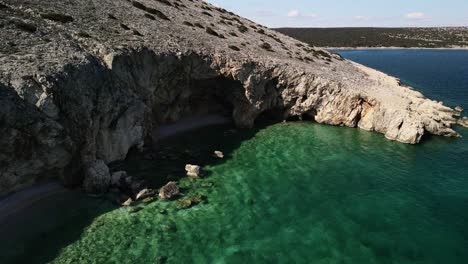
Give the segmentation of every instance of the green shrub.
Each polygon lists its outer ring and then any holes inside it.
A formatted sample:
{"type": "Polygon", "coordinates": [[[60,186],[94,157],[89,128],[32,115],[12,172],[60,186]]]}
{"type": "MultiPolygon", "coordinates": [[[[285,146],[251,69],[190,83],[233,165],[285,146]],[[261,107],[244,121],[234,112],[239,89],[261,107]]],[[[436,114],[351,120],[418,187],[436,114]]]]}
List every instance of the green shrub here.
{"type": "Polygon", "coordinates": [[[144,18],[145,17],[152,20],[156,20],[157,19],[153,16],[149,14],[144,14],[144,18]]]}
{"type": "Polygon", "coordinates": [[[239,24],[238,29],[241,33],[244,33],[248,31],[249,30],[246,26],[242,25],[240,25],[239,24]]]}
{"type": "Polygon", "coordinates": [[[213,17],[210,13],[206,11],[202,11],[202,14],[212,17],[213,17]]]}
{"type": "Polygon", "coordinates": [[[197,22],[198,23],[194,23],[194,25],[200,28],[204,29],[205,28],[202,24],[197,22]]]}
{"type": "Polygon", "coordinates": [[[268,43],[265,42],[261,44],[260,47],[268,51],[273,51],[273,50],[272,46],[268,43]]]}
{"type": "Polygon", "coordinates": [[[24,21],[14,21],[14,23],[18,29],[19,29],[26,32],[32,33],[36,32],[37,28],[35,25],[24,21]]]}
{"type": "Polygon", "coordinates": [[[130,28],[126,25],[122,23],[120,24],[121,28],[123,28],[125,30],[130,30],[130,28]]]}
{"type": "Polygon", "coordinates": [[[210,27],[206,27],[206,32],[209,34],[220,38],[224,38],[224,36],[223,36],[220,34],[219,34],[214,30],[210,27]]]}
{"type": "Polygon", "coordinates": [[[187,21],[184,21],[183,24],[184,25],[192,27],[193,27],[195,26],[191,23],[187,21]]]}
{"type": "Polygon", "coordinates": [[[41,14],[40,16],[45,19],[57,22],[65,23],[69,23],[74,21],[73,17],[70,17],[72,16],[56,13],[43,13],[45,14],[41,14]]]}

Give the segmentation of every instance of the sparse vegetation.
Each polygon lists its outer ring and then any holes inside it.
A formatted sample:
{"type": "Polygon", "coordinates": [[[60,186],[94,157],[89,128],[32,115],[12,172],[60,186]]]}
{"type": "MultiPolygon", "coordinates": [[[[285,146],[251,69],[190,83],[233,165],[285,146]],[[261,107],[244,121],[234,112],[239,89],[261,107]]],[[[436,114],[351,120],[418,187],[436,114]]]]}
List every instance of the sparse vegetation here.
{"type": "Polygon", "coordinates": [[[213,17],[210,13],[206,11],[202,11],[202,14],[212,17],[213,17]]]}
{"type": "Polygon", "coordinates": [[[139,36],[143,37],[141,36],[145,36],[144,35],[140,33],[140,32],[135,29],[133,29],[133,35],[139,36]]]}
{"type": "Polygon", "coordinates": [[[148,7],[139,2],[133,0],[132,5],[135,7],[149,13],[154,15],[161,19],[166,20],[170,20],[167,16],[160,11],[156,9],[148,7]]]}
{"type": "Polygon", "coordinates": [[[17,20],[19,21],[14,21],[15,26],[19,29],[26,32],[31,33],[33,33],[37,31],[37,27],[34,24],[23,21],[17,20]]]}
{"type": "Polygon", "coordinates": [[[126,25],[122,23],[121,22],[120,27],[125,30],[130,30],[130,28],[126,25]]]}
{"type": "Polygon", "coordinates": [[[144,14],[145,17],[152,20],[156,20],[157,19],[153,16],[149,14],[144,14]]]}
{"type": "Polygon", "coordinates": [[[184,25],[192,27],[194,27],[194,26],[191,22],[185,21],[184,20],[183,25],[184,25]]]}
{"type": "Polygon", "coordinates": [[[168,6],[172,6],[172,4],[167,0],[154,0],[156,1],[164,4],[168,6]]]}
{"type": "Polygon", "coordinates": [[[43,13],[45,14],[41,14],[40,16],[45,19],[57,22],[65,23],[69,23],[74,21],[73,17],[72,17],[68,15],[56,13],[43,13]]]}
{"type": "Polygon", "coordinates": [[[273,51],[273,50],[272,46],[268,43],[264,42],[259,46],[262,48],[268,51],[273,51]]]}
{"type": "Polygon", "coordinates": [[[92,38],[90,37],[92,36],[87,33],[83,31],[81,31],[76,34],[76,35],[81,38],[92,38]]]}
{"type": "Polygon", "coordinates": [[[258,32],[257,33],[261,34],[265,34],[265,33],[264,29],[260,29],[256,31],[258,32]]]}
{"type": "Polygon", "coordinates": [[[236,51],[240,51],[240,47],[239,49],[238,47],[233,45],[229,45],[229,48],[236,51]]]}
{"type": "Polygon", "coordinates": [[[210,27],[206,27],[206,32],[209,34],[220,38],[224,38],[224,36],[220,34],[219,34],[214,30],[210,27]]]}
{"type": "Polygon", "coordinates": [[[242,25],[240,25],[239,24],[238,29],[241,33],[244,33],[248,31],[249,30],[246,26],[242,25]]]}
{"type": "Polygon", "coordinates": [[[201,23],[197,22],[193,24],[196,25],[194,26],[204,29],[205,28],[201,23]]]}
{"type": "Polygon", "coordinates": [[[235,32],[230,31],[232,32],[229,32],[230,35],[235,37],[239,37],[238,36],[235,32]]]}

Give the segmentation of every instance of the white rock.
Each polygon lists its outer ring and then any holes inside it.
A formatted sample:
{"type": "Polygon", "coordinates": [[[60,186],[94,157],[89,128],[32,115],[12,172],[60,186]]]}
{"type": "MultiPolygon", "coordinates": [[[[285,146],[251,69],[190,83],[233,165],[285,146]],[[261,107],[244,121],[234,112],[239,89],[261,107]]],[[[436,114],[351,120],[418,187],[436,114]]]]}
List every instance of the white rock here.
{"type": "Polygon", "coordinates": [[[220,151],[214,151],[214,156],[218,158],[223,159],[224,157],[224,153],[220,151]]]}
{"type": "Polygon", "coordinates": [[[201,174],[201,167],[197,165],[186,164],[185,168],[187,176],[192,177],[199,177],[201,174]]]}

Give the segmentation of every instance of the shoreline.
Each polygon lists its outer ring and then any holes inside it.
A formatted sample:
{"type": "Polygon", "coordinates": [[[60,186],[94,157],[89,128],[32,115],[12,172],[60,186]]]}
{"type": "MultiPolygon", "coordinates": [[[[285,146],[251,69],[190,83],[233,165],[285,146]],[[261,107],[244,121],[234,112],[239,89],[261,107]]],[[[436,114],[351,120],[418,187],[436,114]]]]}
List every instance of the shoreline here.
{"type": "Polygon", "coordinates": [[[444,47],[436,48],[416,47],[316,47],[318,48],[328,50],[468,50],[468,47],[444,47]]]}

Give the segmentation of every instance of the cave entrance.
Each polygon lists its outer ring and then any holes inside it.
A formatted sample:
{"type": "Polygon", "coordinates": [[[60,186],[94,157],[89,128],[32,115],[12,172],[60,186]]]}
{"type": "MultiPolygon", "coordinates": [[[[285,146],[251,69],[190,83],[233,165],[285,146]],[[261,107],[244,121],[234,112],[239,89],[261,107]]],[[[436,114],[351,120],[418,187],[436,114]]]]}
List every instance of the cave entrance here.
{"type": "Polygon", "coordinates": [[[188,131],[208,126],[233,123],[233,116],[234,106],[243,96],[243,87],[241,83],[219,75],[218,77],[205,79],[191,79],[184,85],[173,88],[180,91],[176,91],[174,98],[169,104],[157,104],[153,110],[155,117],[155,126],[153,132],[153,141],[156,142],[167,137],[188,131]]]}

